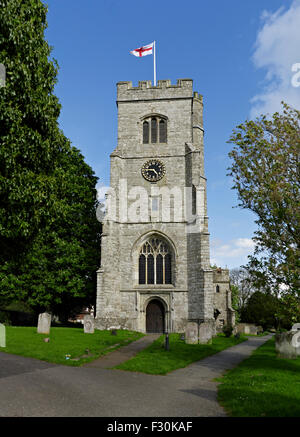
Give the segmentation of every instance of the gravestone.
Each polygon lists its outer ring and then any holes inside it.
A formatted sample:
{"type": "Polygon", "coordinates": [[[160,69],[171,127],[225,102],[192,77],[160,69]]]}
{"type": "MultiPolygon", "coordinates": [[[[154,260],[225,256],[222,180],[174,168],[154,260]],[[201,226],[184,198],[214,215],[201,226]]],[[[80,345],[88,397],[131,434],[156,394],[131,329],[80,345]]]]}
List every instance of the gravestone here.
{"type": "Polygon", "coordinates": [[[198,344],[199,340],[198,335],[198,323],[194,322],[188,322],[186,326],[185,335],[185,342],[188,344],[198,344]]]}
{"type": "Polygon", "coordinates": [[[91,315],[85,315],[84,318],[83,323],[84,321],[84,333],[94,333],[94,317],[91,315]]]}
{"type": "Polygon", "coordinates": [[[212,342],[212,338],[215,333],[215,323],[212,321],[208,321],[200,324],[199,329],[199,343],[202,344],[209,344],[212,342]]]}
{"type": "Polygon", "coordinates": [[[46,312],[44,313],[39,314],[38,323],[37,332],[43,334],[48,334],[50,333],[51,319],[51,314],[50,314],[46,312]]]}
{"type": "Polygon", "coordinates": [[[5,348],[6,346],[6,329],[5,325],[1,324],[0,325],[0,347],[5,348]]]}
{"type": "Polygon", "coordinates": [[[300,356],[300,331],[288,331],[290,332],[285,332],[275,335],[275,347],[279,358],[290,359],[294,359],[300,356]]]}
{"type": "Polygon", "coordinates": [[[300,323],[297,323],[293,325],[291,329],[293,331],[300,331],[300,323]]]}

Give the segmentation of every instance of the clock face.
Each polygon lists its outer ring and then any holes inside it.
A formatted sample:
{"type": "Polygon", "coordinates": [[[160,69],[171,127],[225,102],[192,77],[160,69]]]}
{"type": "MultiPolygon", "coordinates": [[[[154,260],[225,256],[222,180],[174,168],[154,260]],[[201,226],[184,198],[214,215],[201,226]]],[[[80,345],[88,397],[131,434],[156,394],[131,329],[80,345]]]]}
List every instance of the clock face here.
{"type": "Polygon", "coordinates": [[[141,170],[143,177],[147,180],[151,182],[156,182],[163,178],[165,174],[165,168],[164,164],[160,161],[156,159],[154,159],[146,162],[143,166],[141,170]]]}

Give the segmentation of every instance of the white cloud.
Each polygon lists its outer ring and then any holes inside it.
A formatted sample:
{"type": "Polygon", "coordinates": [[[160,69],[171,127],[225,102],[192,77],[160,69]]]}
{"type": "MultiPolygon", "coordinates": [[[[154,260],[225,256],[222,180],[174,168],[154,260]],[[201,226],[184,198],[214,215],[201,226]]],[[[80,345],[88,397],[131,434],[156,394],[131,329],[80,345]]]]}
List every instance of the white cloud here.
{"type": "Polygon", "coordinates": [[[253,253],[254,247],[255,245],[252,239],[248,238],[239,238],[237,239],[231,240],[225,243],[220,240],[213,240],[211,244],[211,263],[222,267],[226,266],[230,268],[239,267],[239,266],[247,263],[247,256],[253,253]]]}
{"type": "Polygon", "coordinates": [[[289,9],[281,8],[274,13],[264,11],[261,17],[263,24],[258,33],[255,45],[255,51],[253,57],[253,62],[257,68],[263,68],[266,70],[265,83],[261,92],[252,99],[252,107],[250,115],[253,118],[261,114],[271,114],[281,109],[281,102],[282,100],[297,108],[300,108],[300,87],[296,87],[292,85],[292,79],[295,74],[292,70],[292,66],[300,62],[300,0],[294,0],[289,9]]]}
{"type": "Polygon", "coordinates": [[[237,247],[241,248],[252,249],[250,250],[254,249],[255,244],[253,240],[249,238],[240,238],[236,240],[234,240],[237,247]]]}
{"type": "Polygon", "coordinates": [[[110,187],[109,186],[105,186],[101,184],[98,184],[96,188],[97,190],[97,197],[99,201],[102,201],[102,203],[105,203],[105,195],[108,191],[110,187]]]}

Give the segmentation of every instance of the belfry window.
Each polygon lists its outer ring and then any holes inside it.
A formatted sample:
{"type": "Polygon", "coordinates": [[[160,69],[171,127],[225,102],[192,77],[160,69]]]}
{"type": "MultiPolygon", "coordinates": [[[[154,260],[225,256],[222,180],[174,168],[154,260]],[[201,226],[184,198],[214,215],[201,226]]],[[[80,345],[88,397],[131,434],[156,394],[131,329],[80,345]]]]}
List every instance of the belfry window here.
{"type": "Polygon", "coordinates": [[[157,143],[157,122],[156,118],[152,118],[151,121],[151,143],[157,143]]]}
{"type": "Polygon", "coordinates": [[[160,143],[166,143],[167,141],[167,125],[166,120],[163,120],[163,119],[159,121],[159,133],[160,143]]]}
{"type": "Polygon", "coordinates": [[[153,116],[144,120],[143,125],[143,144],[167,143],[167,120],[158,116],[153,116]]]}
{"type": "Polygon", "coordinates": [[[149,123],[146,121],[144,121],[143,126],[143,143],[145,144],[149,143],[149,123]]]}
{"type": "Polygon", "coordinates": [[[151,238],[142,246],[139,257],[139,284],[172,284],[172,257],[169,245],[163,240],[159,238],[151,238]]]}

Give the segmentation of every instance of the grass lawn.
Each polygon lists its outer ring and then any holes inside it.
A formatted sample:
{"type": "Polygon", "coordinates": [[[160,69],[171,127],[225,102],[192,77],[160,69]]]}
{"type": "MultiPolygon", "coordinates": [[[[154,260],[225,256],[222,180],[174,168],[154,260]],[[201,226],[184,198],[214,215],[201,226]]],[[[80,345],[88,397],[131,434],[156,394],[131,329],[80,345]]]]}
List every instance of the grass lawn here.
{"type": "Polygon", "coordinates": [[[111,335],[111,331],[103,331],[95,330],[94,334],[84,334],[83,328],[73,328],[51,327],[50,335],[38,334],[36,327],[20,327],[6,326],[6,348],[0,348],[0,352],[5,352],[22,356],[35,358],[53,363],[75,366],[79,366],[113,350],[140,338],[143,334],[136,332],[124,330],[117,330],[117,336],[111,335]],[[43,339],[49,337],[50,339],[49,343],[44,342],[43,339]],[[70,355],[69,359],[66,359],[66,355],[70,355]]]}
{"type": "Polygon", "coordinates": [[[115,367],[115,368],[123,370],[139,372],[151,374],[158,374],[163,375],[176,369],[185,367],[194,362],[221,351],[229,347],[233,346],[246,340],[246,337],[241,336],[239,340],[233,337],[228,338],[221,334],[214,338],[213,339],[212,344],[206,345],[193,345],[187,344],[182,340],[180,340],[180,334],[170,334],[169,337],[170,350],[167,352],[164,348],[164,336],[159,337],[153,344],[139,353],[133,358],[115,367]]]}
{"type": "Polygon", "coordinates": [[[255,351],[249,358],[242,362],[239,366],[225,374],[223,377],[218,379],[222,384],[218,388],[218,400],[225,408],[228,414],[232,416],[239,417],[300,417],[300,357],[294,360],[282,359],[277,358],[275,350],[275,340],[272,338],[255,351]]]}

